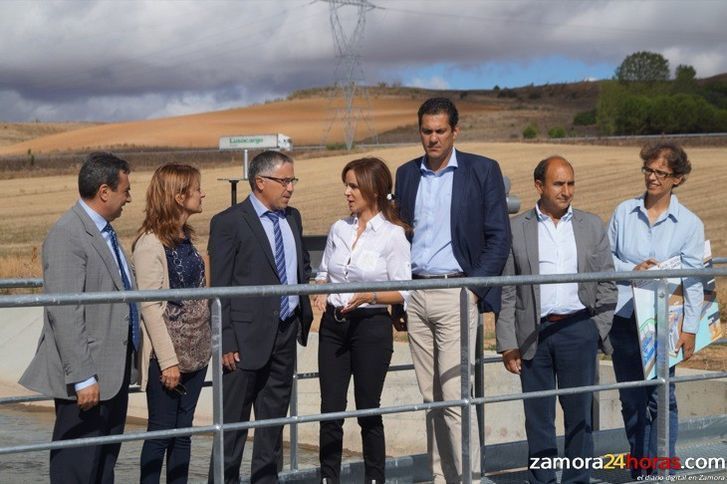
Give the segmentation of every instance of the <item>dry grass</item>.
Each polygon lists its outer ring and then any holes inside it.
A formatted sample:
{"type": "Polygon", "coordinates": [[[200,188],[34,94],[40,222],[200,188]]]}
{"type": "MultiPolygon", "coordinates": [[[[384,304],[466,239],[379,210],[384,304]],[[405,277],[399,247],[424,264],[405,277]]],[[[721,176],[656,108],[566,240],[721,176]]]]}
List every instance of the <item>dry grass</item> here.
{"type": "MultiPolygon", "coordinates": [[[[573,162],[576,172],[577,188],[574,206],[596,213],[606,221],[618,202],[640,193],[643,187],[637,148],[513,143],[460,143],[459,149],[486,154],[498,160],[504,172],[512,180],[512,192],[522,199],[522,210],[533,206],[537,196],[532,185],[532,170],[537,161],[550,154],[560,153],[573,162]]],[[[40,267],[37,256],[43,237],[55,220],[77,200],[75,175],[0,180],[0,206],[4,207],[0,221],[0,278],[40,276],[40,267]]],[[[296,174],[300,179],[292,203],[301,210],[306,234],[326,234],[331,224],[346,213],[339,170],[353,156],[342,154],[330,157],[302,159],[296,163],[296,174]]],[[[724,162],[724,150],[717,148],[689,148],[689,154],[694,164],[694,171],[688,182],[676,191],[681,201],[702,218],[715,256],[727,256],[727,219],[724,215],[725,196],[714,184],[715,180],[727,179],[727,166],[724,162]]],[[[198,233],[198,246],[206,247],[211,216],[230,205],[229,184],[217,178],[241,177],[241,166],[229,163],[220,166],[203,168],[203,189],[207,192],[203,213],[190,219],[198,233]]],[[[125,208],[123,216],[114,223],[127,250],[143,217],[144,193],[152,172],[147,170],[131,173],[133,202],[125,208]]],[[[385,159],[392,170],[405,161],[421,154],[421,146],[413,145],[404,147],[378,150],[367,153],[385,159]]],[[[247,183],[238,184],[238,200],[242,200],[249,192],[247,183]]],[[[726,290],[719,290],[722,301],[726,300],[726,290]]]]}
{"type": "Polygon", "coordinates": [[[31,123],[16,123],[2,122],[0,125],[0,146],[10,145],[45,136],[75,130],[92,126],[99,123],[66,122],[58,123],[41,123],[37,122],[31,123]]]}

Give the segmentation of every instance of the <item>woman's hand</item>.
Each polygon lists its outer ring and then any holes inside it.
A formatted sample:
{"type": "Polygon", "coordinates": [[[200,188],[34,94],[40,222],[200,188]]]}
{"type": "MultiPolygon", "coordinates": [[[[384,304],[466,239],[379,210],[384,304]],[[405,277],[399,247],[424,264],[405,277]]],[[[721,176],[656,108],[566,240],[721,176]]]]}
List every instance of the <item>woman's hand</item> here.
{"type": "Polygon", "coordinates": [[[172,390],[179,384],[181,375],[179,369],[178,365],[174,365],[163,370],[160,379],[164,387],[169,390],[172,390]]]}
{"type": "Polygon", "coordinates": [[[658,263],[659,262],[652,258],[650,258],[635,266],[633,270],[638,271],[647,270],[657,265],[658,263]]]}
{"type": "Polygon", "coordinates": [[[327,297],[325,294],[318,294],[313,296],[313,307],[321,311],[324,311],[326,307],[327,297]]]}
{"type": "Polygon", "coordinates": [[[341,309],[341,313],[344,314],[349,312],[357,308],[363,304],[369,304],[374,302],[375,298],[372,292],[365,292],[363,293],[355,293],[346,305],[341,309]]]}
{"type": "Polygon", "coordinates": [[[695,344],[696,335],[691,333],[682,332],[679,338],[675,348],[677,352],[681,349],[683,350],[683,360],[685,361],[689,359],[694,354],[695,344]]]}

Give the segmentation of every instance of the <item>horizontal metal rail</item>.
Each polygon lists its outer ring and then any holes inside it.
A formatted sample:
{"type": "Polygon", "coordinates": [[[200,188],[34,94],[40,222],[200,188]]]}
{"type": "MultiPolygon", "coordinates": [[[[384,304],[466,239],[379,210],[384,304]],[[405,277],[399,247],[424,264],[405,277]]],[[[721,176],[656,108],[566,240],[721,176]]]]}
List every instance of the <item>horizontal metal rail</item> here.
{"type": "MultiPolygon", "coordinates": [[[[550,284],[571,282],[622,281],[659,279],[659,296],[662,300],[666,278],[711,277],[727,277],[727,269],[682,269],[662,271],[608,272],[538,276],[507,276],[472,278],[313,285],[301,284],[293,286],[282,285],[145,291],[122,291],[68,294],[0,295],[0,307],[30,307],[35,306],[130,302],[169,300],[215,299],[213,315],[213,345],[219,353],[219,320],[220,306],[218,298],[318,294],[346,292],[412,289],[492,287],[508,285],[550,284]]],[[[469,420],[469,406],[551,396],[645,386],[657,386],[660,390],[660,403],[665,394],[668,383],[726,378],[727,372],[672,378],[660,368],[657,379],[534,392],[473,398],[468,397],[467,386],[469,367],[465,356],[463,373],[462,398],[457,400],[410,404],[382,408],[288,417],[258,421],[221,424],[220,413],[215,414],[215,425],[150,432],[143,432],[113,436],[78,439],[0,448],[0,455],[4,454],[113,443],[135,440],[212,433],[215,437],[215,479],[220,480],[222,463],[219,443],[223,432],[236,430],[289,424],[293,425],[327,420],[420,411],[453,406],[463,407],[463,419],[469,420]]],[[[461,349],[463,356],[468,354],[468,338],[461,338],[461,349]]],[[[216,398],[221,401],[221,386],[217,377],[214,389],[216,398]]],[[[500,361],[499,357],[479,358],[479,363],[492,363],[500,361]]],[[[297,379],[315,378],[315,372],[296,374],[297,379]]],[[[467,291],[461,291],[460,306],[466,308],[467,291]]],[[[391,368],[396,371],[412,369],[413,365],[398,365],[391,368]]],[[[462,311],[460,316],[462,328],[466,328],[466,311],[462,311]]],[[[669,431],[664,421],[659,421],[660,428],[669,431]]],[[[463,448],[469,444],[463,433],[463,448]]],[[[463,453],[463,467],[469,453],[463,453]]],[[[662,446],[662,435],[660,435],[660,451],[662,446]]],[[[38,287],[29,285],[16,287],[38,287]]],[[[219,354],[214,360],[219,361],[219,354]]]]}
{"type": "Polygon", "coordinates": [[[454,288],[493,287],[511,285],[554,284],[580,282],[651,280],[667,278],[727,277],[727,268],[712,268],[710,269],[681,269],[617,272],[601,272],[548,275],[533,275],[478,277],[447,279],[427,279],[373,282],[324,284],[272,285],[157,290],[92,292],[65,294],[41,294],[7,295],[0,296],[0,307],[27,307],[53,305],[64,305],[173,300],[186,300],[241,297],[324,294],[367,291],[412,290],[454,288]]]}
{"type": "MultiPolygon", "coordinates": [[[[0,279],[0,289],[13,288],[38,288],[43,287],[43,278],[16,278],[14,279],[0,279]]],[[[713,264],[718,265],[723,264],[727,264],[727,257],[714,257],[712,260],[713,264]]]]}

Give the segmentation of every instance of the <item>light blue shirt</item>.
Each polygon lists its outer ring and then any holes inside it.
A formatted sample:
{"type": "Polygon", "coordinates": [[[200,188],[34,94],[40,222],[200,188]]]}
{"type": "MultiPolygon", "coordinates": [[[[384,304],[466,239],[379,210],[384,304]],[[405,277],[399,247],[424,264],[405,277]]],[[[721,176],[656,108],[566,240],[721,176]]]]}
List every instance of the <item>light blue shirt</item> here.
{"type": "MultiPolygon", "coordinates": [[[[573,211],[571,205],[556,225],[550,217],[542,212],[537,203],[535,207],[538,223],[539,274],[544,275],[578,273],[577,249],[573,227],[573,211]]],[[[578,283],[563,283],[561,284],[544,284],[540,286],[540,316],[544,317],[550,314],[568,314],[576,312],[585,308],[578,295],[578,283]]]]}
{"type": "MultiPolygon", "coordinates": [[[[694,214],[678,202],[677,196],[672,194],[668,208],[651,227],[644,203],[644,195],[622,202],[616,209],[609,223],[608,234],[616,271],[631,271],[637,265],[651,257],[660,263],[677,255],[681,258],[682,268],[703,268],[704,246],[704,229],[702,221],[694,214]]],[[[703,286],[700,278],[683,278],[685,302],[683,332],[696,333],[699,326],[703,301],[703,286]]],[[[617,281],[618,301],[615,315],[628,318],[633,314],[632,289],[629,281],[617,281]]]]}
{"type": "Polygon", "coordinates": [[[456,152],[453,148],[450,158],[446,167],[436,173],[428,168],[426,162],[426,155],[422,158],[421,169],[421,178],[416,196],[413,225],[414,231],[411,249],[412,273],[422,275],[438,275],[462,272],[462,268],[457,261],[452,250],[451,215],[452,191],[454,172],[458,167],[456,152]]]}
{"type": "MultiPolygon", "coordinates": [[[[278,220],[282,236],[285,256],[287,284],[292,285],[298,284],[297,265],[298,265],[295,239],[291,228],[286,218],[282,217],[278,220]]],[[[275,242],[273,222],[264,214],[270,210],[253,194],[250,197],[251,202],[261,222],[270,244],[273,255],[275,254],[275,242]]],[[[299,303],[299,295],[288,295],[289,307],[293,312],[299,303]]]]}
{"type": "MultiPolygon", "coordinates": [[[[117,260],[114,252],[110,233],[102,231],[109,222],[103,217],[90,207],[80,198],[79,202],[81,206],[95,224],[107,245],[111,254],[113,261],[117,260]]],[[[95,377],[90,377],[90,378],[81,382],[74,384],[74,389],[77,391],[81,390],[96,383],[97,381],[95,377]]],[[[129,268],[126,260],[122,251],[119,251],[119,253],[124,270],[129,281],[131,280],[129,268]]],[[[119,274],[121,277],[121,267],[119,270],[119,274]]]]}

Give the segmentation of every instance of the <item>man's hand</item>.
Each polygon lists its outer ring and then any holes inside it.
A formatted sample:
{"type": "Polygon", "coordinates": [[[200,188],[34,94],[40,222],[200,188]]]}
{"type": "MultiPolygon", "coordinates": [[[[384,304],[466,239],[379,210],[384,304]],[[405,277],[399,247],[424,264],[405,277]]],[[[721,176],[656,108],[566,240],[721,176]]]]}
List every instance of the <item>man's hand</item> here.
{"type": "Polygon", "coordinates": [[[223,354],[222,359],[222,363],[224,368],[230,371],[234,371],[236,368],[236,363],[240,361],[239,352],[231,352],[223,354]]]}
{"type": "Polygon", "coordinates": [[[694,354],[695,344],[696,335],[691,333],[682,332],[678,340],[675,348],[677,352],[681,348],[683,351],[683,360],[686,361],[694,354]]]}
{"type": "Polygon", "coordinates": [[[79,408],[83,411],[88,411],[99,403],[100,399],[100,388],[98,383],[95,383],[76,392],[77,398],[77,404],[79,408]]]}
{"type": "Polygon", "coordinates": [[[652,258],[650,258],[635,266],[633,270],[638,271],[647,270],[657,265],[658,263],[659,262],[652,258]]]}
{"type": "Polygon", "coordinates": [[[511,373],[519,375],[521,372],[521,354],[519,349],[510,349],[502,353],[503,363],[506,369],[511,373]]]}
{"type": "Polygon", "coordinates": [[[179,383],[181,377],[178,365],[174,365],[163,370],[160,379],[164,387],[169,390],[173,390],[179,383]]]}

